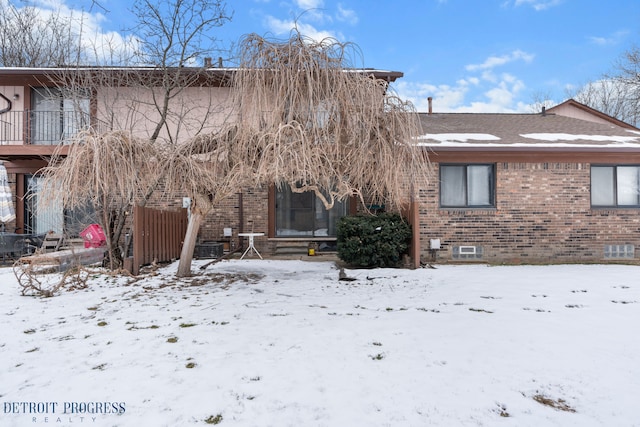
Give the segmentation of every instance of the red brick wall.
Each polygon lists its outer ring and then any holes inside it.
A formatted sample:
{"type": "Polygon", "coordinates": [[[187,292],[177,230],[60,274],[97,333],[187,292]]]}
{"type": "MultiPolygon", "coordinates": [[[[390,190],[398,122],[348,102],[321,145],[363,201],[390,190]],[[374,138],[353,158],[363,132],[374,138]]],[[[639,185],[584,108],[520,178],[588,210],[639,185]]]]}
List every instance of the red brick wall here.
{"type": "Polygon", "coordinates": [[[268,250],[268,242],[266,237],[268,229],[268,189],[266,188],[244,189],[241,194],[237,194],[220,202],[207,216],[205,221],[200,230],[200,236],[202,240],[215,240],[220,241],[223,236],[223,229],[228,227],[232,228],[234,246],[241,244],[238,236],[238,232],[265,232],[265,237],[257,237],[254,242],[257,249],[261,252],[268,250]]]}
{"type": "MultiPolygon", "coordinates": [[[[496,209],[440,209],[439,204],[439,186],[436,181],[419,192],[422,257],[429,258],[429,239],[441,239],[442,247],[437,256],[438,262],[453,261],[452,248],[459,245],[482,246],[483,254],[479,261],[494,263],[541,263],[604,262],[604,245],[632,244],[640,250],[640,211],[632,209],[590,209],[590,165],[586,163],[496,163],[496,209]]],[[[438,164],[434,164],[437,176],[438,164]]]]}

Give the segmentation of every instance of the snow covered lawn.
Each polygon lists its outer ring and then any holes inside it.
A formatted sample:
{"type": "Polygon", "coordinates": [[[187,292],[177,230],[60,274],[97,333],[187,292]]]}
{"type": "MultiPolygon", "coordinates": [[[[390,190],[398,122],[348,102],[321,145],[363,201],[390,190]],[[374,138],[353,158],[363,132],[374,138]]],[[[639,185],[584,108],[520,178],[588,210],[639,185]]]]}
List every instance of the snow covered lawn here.
{"type": "Polygon", "coordinates": [[[87,289],[64,292],[53,298],[22,297],[11,268],[0,268],[0,426],[184,426],[188,425],[261,426],[640,426],[640,267],[616,265],[528,266],[507,267],[469,266],[440,266],[436,269],[403,270],[387,269],[345,271],[355,282],[338,281],[338,269],[330,262],[236,260],[221,262],[206,269],[202,275],[179,281],[173,276],[174,264],[140,280],[95,273],[87,289]]]}

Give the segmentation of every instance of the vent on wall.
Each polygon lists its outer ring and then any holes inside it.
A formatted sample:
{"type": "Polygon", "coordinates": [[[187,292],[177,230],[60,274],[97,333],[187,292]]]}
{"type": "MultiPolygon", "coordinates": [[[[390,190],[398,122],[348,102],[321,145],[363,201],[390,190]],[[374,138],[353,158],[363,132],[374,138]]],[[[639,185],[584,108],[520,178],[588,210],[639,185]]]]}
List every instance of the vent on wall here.
{"type": "Polygon", "coordinates": [[[481,259],[483,254],[483,250],[482,246],[452,246],[452,259],[481,259]]]}
{"type": "Polygon", "coordinates": [[[635,250],[634,245],[604,245],[604,259],[633,259],[635,256],[635,250]]]}

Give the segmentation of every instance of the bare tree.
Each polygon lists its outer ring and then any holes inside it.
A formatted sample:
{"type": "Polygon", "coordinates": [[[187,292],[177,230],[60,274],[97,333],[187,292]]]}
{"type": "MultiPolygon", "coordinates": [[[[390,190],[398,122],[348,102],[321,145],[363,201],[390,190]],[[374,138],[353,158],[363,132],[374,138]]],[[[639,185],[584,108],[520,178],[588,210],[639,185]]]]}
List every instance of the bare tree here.
{"type": "MultiPolygon", "coordinates": [[[[288,185],[296,192],[313,191],[328,209],[336,202],[355,195],[361,199],[375,200],[390,207],[400,207],[412,197],[411,177],[429,177],[430,167],[426,154],[416,145],[416,137],[420,135],[419,120],[412,105],[401,100],[391,92],[386,81],[379,80],[366,69],[353,67],[353,61],[358,55],[357,47],[331,39],[315,42],[295,32],[287,41],[273,41],[254,35],[247,36],[240,44],[240,66],[231,73],[230,111],[222,111],[223,120],[211,131],[203,132],[204,126],[188,141],[176,145],[172,139],[135,138],[136,119],[131,121],[131,130],[95,135],[90,133],[80,138],[77,146],[71,147],[68,156],[47,170],[50,181],[63,186],[69,204],[88,197],[101,208],[105,225],[112,219],[103,216],[115,205],[124,209],[134,203],[143,203],[161,180],[168,194],[186,194],[192,198],[190,221],[177,272],[179,276],[189,275],[197,235],[203,218],[221,200],[246,188],[275,185],[288,185]]],[[[175,114],[173,103],[166,110],[168,114],[175,114]]],[[[177,70],[186,76],[188,70],[177,70]]],[[[171,102],[179,97],[168,96],[171,102]]]]}
{"type": "Polygon", "coordinates": [[[612,71],[603,75],[599,80],[588,82],[576,90],[567,92],[567,96],[573,98],[582,103],[620,120],[636,126],[640,126],[640,48],[633,47],[622,55],[615,64],[612,71]]]}
{"type": "MultiPolygon", "coordinates": [[[[88,92],[93,94],[94,109],[97,113],[96,123],[114,130],[104,135],[95,125],[92,132],[79,134],[69,152],[69,158],[54,163],[53,168],[45,171],[45,175],[66,189],[64,200],[66,207],[78,206],[83,196],[92,202],[100,216],[100,221],[108,236],[111,267],[118,267],[122,260],[119,248],[132,204],[145,205],[167,173],[144,173],[144,180],[135,180],[126,174],[135,172],[140,175],[145,169],[131,162],[149,160],[160,166],[163,161],[156,158],[156,151],[145,152],[155,143],[157,152],[171,153],[178,142],[193,138],[203,131],[211,132],[213,127],[208,124],[210,116],[219,108],[213,104],[213,97],[193,96],[192,92],[200,86],[209,87],[208,74],[201,68],[189,66],[201,61],[204,54],[211,55],[218,47],[212,31],[230,19],[221,0],[137,0],[132,9],[139,23],[127,39],[131,44],[123,49],[120,40],[112,44],[94,46],[93,57],[114,66],[121,62],[137,67],[81,67],[61,69],[50,77],[69,93],[77,93],[80,99],[88,92]],[[121,178],[131,186],[129,192],[94,191],[97,182],[113,184],[112,180],[121,178]],[[115,163],[110,176],[104,175],[105,167],[96,156],[88,155],[97,152],[104,158],[126,162],[119,168],[115,163]],[[141,143],[136,152],[126,150],[131,140],[141,143]],[[82,173],[92,177],[86,180],[75,180],[76,173],[82,173]],[[121,52],[133,52],[132,56],[124,56],[121,52]]],[[[155,167],[154,172],[167,170],[155,167]]]]}
{"type": "Polygon", "coordinates": [[[550,108],[555,104],[552,100],[551,94],[549,92],[535,91],[531,97],[532,101],[528,108],[529,112],[534,113],[540,113],[543,108],[550,108]]]}
{"type": "Polygon", "coordinates": [[[105,231],[111,269],[119,268],[122,255],[119,248],[119,239],[122,225],[119,221],[129,213],[133,205],[141,200],[155,182],[160,173],[161,160],[156,147],[149,139],[137,138],[125,131],[112,131],[98,134],[92,131],[88,131],[78,134],[70,146],[59,147],[60,153],[54,157],[48,166],[39,172],[45,178],[40,197],[45,205],[60,197],[64,207],[73,208],[83,207],[88,201],[94,206],[99,215],[99,220],[105,231]]]}
{"type": "Polygon", "coordinates": [[[633,86],[619,78],[604,77],[600,80],[589,82],[578,89],[573,91],[567,91],[567,97],[572,98],[581,103],[589,106],[610,116],[630,124],[636,125],[640,124],[640,113],[637,102],[633,98],[632,94],[634,90],[633,86]]]}
{"type": "Polygon", "coordinates": [[[212,30],[223,25],[231,19],[231,14],[227,13],[225,1],[220,0],[136,0],[133,6],[133,12],[139,24],[133,29],[139,40],[139,48],[136,55],[137,62],[154,67],[160,71],[151,78],[147,74],[140,82],[140,86],[148,88],[152,96],[149,104],[156,111],[155,126],[150,136],[151,140],[156,141],[163,130],[171,142],[175,142],[175,135],[168,127],[172,115],[176,118],[176,109],[172,102],[183,89],[192,86],[198,75],[180,72],[184,67],[195,66],[206,57],[221,49],[218,39],[212,34],[212,30]]]}
{"type": "Polygon", "coordinates": [[[256,35],[248,35],[241,44],[240,66],[233,83],[234,104],[238,109],[237,130],[234,147],[245,163],[253,166],[253,179],[256,184],[287,184],[297,192],[314,191],[328,209],[337,201],[353,195],[371,198],[393,207],[399,207],[411,196],[407,186],[406,174],[413,176],[428,174],[431,168],[413,139],[421,132],[418,116],[411,103],[401,100],[389,89],[388,82],[376,78],[365,69],[353,67],[359,53],[355,45],[328,38],[318,42],[308,39],[295,30],[288,41],[271,41],[256,35]]]}
{"type": "Polygon", "coordinates": [[[317,42],[306,38],[296,31],[287,41],[272,41],[256,35],[249,35],[240,42],[240,64],[232,79],[232,104],[235,108],[235,117],[226,123],[226,128],[214,135],[193,140],[190,147],[173,160],[180,168],[172,167],[168,170],[197,170],[185,165],[198,165],[197,172],[190,175],[186,181],[172,180],[177,189],[188,190],[197,202],[191,211],[190,224],[184,243],[177,274],[182,277],[189,274],[199,224],[215,202],[245,187],[288,184],[295,192],[313,191],[328,209],[338,201],[354,195],[371,198],[398,208],[412,197],[409,177],[428,176],[430,169],[426,156],[414,143],[420,132],[418,117],[410,103],[403,102],[389,91],[388,83],[375,78],[363,69],[354,69],[351,62],[358,55],[356,46],[328,39],[317,42]]]}
{"type": "Polygon", "coordinates": [[[78,63],[83,58],[81,44],[81,33],[83,16],[64,15],[59,11],[46,11],[27,4],[19,8],[11,2],[0,1],[0,66],[31,67],[54,67],[78,63]]]}
{"type": "Polygon", "coordinates": [[[623,54],[621,58],[617,63],[615,67],[616,71],[617,79],[625,90],[624,97],[626,101],[625,118],[617,117],[622,120],[640,127],[640,46],[635,45],[623,54]]]}

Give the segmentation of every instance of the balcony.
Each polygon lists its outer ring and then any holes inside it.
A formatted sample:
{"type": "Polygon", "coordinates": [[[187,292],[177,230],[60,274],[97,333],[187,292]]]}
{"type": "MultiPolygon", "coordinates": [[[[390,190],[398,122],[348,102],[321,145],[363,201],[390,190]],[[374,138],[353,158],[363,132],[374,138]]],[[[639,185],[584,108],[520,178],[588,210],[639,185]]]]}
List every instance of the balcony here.
{"type": "Polygon", "coordinates": [[[0,114],[0,145],[33,145],[56,146],[60,144],[68,144],[74,136],[81,131],[92,128],[99,132],[108,130],[107,124],[91,117],[87,112],[69,110],[65,111],[32,111],[10,111],[0,114]]]}

